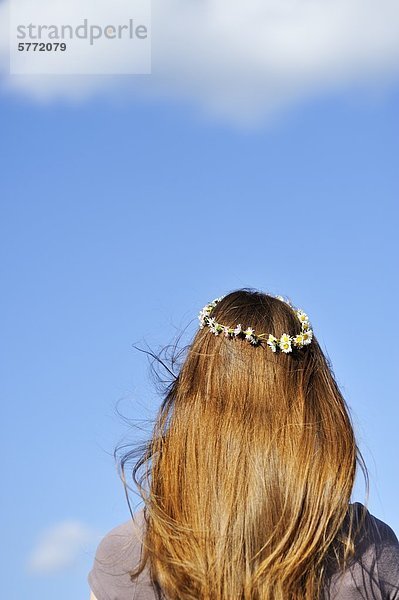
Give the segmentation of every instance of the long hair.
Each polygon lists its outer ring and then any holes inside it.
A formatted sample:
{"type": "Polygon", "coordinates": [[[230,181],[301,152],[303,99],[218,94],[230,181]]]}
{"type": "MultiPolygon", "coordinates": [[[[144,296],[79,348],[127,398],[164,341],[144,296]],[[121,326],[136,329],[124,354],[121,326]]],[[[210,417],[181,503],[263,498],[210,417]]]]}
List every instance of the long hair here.
{"type": "MultiPolygon", "coordinates": [[[[130,575],[134,580],[147,565],[159,597],[175,600],[314,600],[324,596],[329,575],[339,569],[344,570],[354,554],[355,536],[350,501],[358,463],[365,475],[368,495],[367,468],[356,442],[349,410],[336,382],[332,369],[315,336],[311,344],[287,354],[274,352],[266,346],[255,347],[243,339],[214,335],[206,328],[199,328],[187,350],[179,370],[168,386],[154,424],[151,439],[142,446],[133,469],[133,479],[144,502],[145,528],[140,562],[130,575]]],[[[293,309],[286,302],[248,287],[228,293],[211,312],[217,322],[234,327],[239,323],[279,337],[284,333],[295,335],[301,333],[301,325],[293,309]]],[[[122,478],[125,484],[124,466],[133,453],[128,453],[121,461],[122,478]]]]}

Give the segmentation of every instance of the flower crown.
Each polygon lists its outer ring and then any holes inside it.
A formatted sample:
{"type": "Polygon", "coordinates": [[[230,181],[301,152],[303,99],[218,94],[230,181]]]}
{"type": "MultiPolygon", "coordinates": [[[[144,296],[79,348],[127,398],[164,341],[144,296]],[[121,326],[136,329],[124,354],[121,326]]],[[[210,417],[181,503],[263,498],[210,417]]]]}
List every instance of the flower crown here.
{"type": "Polygon", "coordinates": [[[221,296],[206,305],[199,313],[200,328],[203,329],[206,325],[215,336],[223,333],[225,337],[243,337],[254,346],[259,345],[267,338],[266,343],[273,352],[281,351],[284,353],[291,353],[293,347],[300,348],[310,344],[313,338],[313,332],[310,326],[309,319],[306,313],[300,309],[295,309],[289,301],[281,296],[276,296],[276,298],[285,302],[292,308],[301,324],[301,333],[294,336],[284,333],[278,338],[268,333],[256,334],[252,327],[243,328],[240,323],[235,327],[229,327],[216,322],[215,318],[210,316],[213,309],[225,296],[221,296]]]}

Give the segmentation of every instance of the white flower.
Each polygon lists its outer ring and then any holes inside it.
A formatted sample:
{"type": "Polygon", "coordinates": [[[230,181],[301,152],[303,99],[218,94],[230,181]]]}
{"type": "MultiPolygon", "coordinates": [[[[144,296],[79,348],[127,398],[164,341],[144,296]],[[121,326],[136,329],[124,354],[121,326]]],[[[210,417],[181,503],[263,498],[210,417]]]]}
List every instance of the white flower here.
{"type": "Polygon", "coordinates": [[[288,353],[292,351],[291,343],[291,339],[289,335],[285,333],[281,336],[279,343],[279,346],[283,353],[288,353]]]}
{"type": "Polygon", "coordinates": [[[217,298],[203,307],[199,313],[198,317],[200,324],[200,328],[203,329],[206,324],[209,317],[213,309],[216,305],[224,296],[220,296],[222,297],[217,298]]]}
{"type": "Polygon", "coordinates": [[[218,323],[216,322],[215,318],[212,317],[208,319],[208,325],[210,329],[210,331],[216,335],[220,334],[219,333],[218,329],[219,327],[218,323]]]}
{"type": "Polygon", "coordinates": [[[254,330],[250,327],[249,327],[244,331],[245,337],[247,340],[251,340],[254,333],[254,330]]]}
{"type": "Polygon", "coordinates": [[[303,332],[303,345],[308,345],[311,343],[313,336],[313,332],[312,330],[308,330],[308,331],[303,332]]]}
{"type": "Polygon", "coordinates": [[[210,311],[221,301],[224,296],[222,296],[220,297],[215,299],[207,305],[207,309],[210,311]]]}
{"type": "Polygon", "coordinates": [[[302,324],[307,324],[309,320],[308,316],[305,312],[300,309],[296,311],[297,316],[299,320],[302,324]]]}
{"type": "Polygon", "coordinates": [[[276,298],[285,303],[289,306],[292,307],[291,301],[287,298],[280,295],[277,295],[276,298]]]}
{"type": "Polygon", "coordinates": [[[238,324],[235,328],[233,332],[235,336],[237,336],[242,332],[242,328],[241,324],[238,324]]]}
{"type": "Polygon", "coordinates": [[[274,352],[276,352],[277,348],[277,338],[271,334],[270,333],[267,342],[267,344],[271,349],[274,352]]]}
{"type": "Polygon", "coordinates": [[[212,310],[212,308],[210,305],[206,305],[206,306],[202,308],[198,316],[200,323],[202,327],[206,324],[206,321],[210,314],[212,310]]]}
{"type": "Polygon", "coordinates": [[[293,342],[296,347],[302,347],[304,343],[304,338],[303,334],[299,334],[295,336],[293,342]]]}
{"type": "Polygon", "coordinates": [[[228,326],[224,326],[224,335],[227,337],[229,337],[230,333],[229,327],[228,326]]]}
{"type": "Polygon", "coordinates": [[[205,307],[200,312],[198,317],[200,322],[200,328],[202,328],[204,327],[206,322],[206,318],[208,317],[208,312],[205,307]]]}

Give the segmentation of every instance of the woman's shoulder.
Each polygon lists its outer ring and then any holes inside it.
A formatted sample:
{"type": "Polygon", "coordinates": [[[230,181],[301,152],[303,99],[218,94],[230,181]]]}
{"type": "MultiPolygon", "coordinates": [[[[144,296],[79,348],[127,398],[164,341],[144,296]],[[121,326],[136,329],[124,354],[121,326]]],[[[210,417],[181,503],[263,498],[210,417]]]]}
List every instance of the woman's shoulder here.
{"type": "Polygon", "coordinates": [[[373,514],[370,511],[366,506],[359,502],[355,502],[351,506],[354,513],[354,521],[355,527],[362,526],[357,536],[359,549],[366,551],[370,546],[379,556],[385,553],[391,552],[394,556],[398,556],[399,548],[399,542],[395,532],[389,524],[378,518],[373,514]]]}
{"type": "Polygon", "coordinates": [[[358,501],[349,506],[353,514],[354,529],[356,533],[355,540],[355,557],[349,568],[343,573],[338,573],[333,576],[331,583],[332,598],[363,598],[360,594],[366,592],[373,598],[379,598],[385,600],[399,600],[399,541],[393,529],[388,524],[371,513],[367,507],[358,501]]]}
{"type": "Polygon", "coordinates": [[[128,542],[133,544],[135,540],[139,543],[142,536],[142,530],[144,523],[144,510],[140,509],[133,513],[132,518],[117,525],[107,532],[105,534],[99,543],[98,550],[102,551],[106,554],[108,549],[116,547],[119,548],[128,542]]]}
{"type": "Polygon", "coordinates": [[[362,515],[364,515],[364,521],[367,532],[375,543],[384,542],[389,542],[394,544],[398,544],[398,539],[392,527],[382,520],[373,515],[367,507],[360,502],[354,502],[351,506],[354,512],[356,522],[361,522],[362,515]]]}
{"type": "Polygon", "coordinates": [[[384,598],[395,599],[399,599],[399,542],[395,532],[389,524],[378,518],[374,515],[360,503],[355,503],[357,505],[358,515],[365,514],[365,527],[367,534],[367,539],[370,544],[370,552],[373,556],[375,563],[375,568],[378,578],[380,587],[384,598]]]}
{"type": "Polygon", "coordinates": [[[144,510],[140,509],[133,514],[133,518],[121,523],[110,530],[102,537],[97,547],[92,567],[87,578],[90,587],[98,600],[131,600],[136,597],[145,600],[151,600],[155,598],[150,578],[146,567],[136,580],[132,581],[130,577],[130,571],[137,567],[140,560],[142,546],[141,542],[144,523],[144,510]]]}

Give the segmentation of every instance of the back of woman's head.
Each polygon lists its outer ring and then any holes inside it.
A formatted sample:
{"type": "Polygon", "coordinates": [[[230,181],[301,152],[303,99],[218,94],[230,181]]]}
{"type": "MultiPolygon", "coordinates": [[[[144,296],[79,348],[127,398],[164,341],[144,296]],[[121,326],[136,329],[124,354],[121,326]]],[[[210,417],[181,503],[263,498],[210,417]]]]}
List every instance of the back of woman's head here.
{"type": "MultiPolygon", "coordinates": [[[[144,500],[147,525],[144,540],[144,560],[149,560],[154,580],[168,599],[247,600],[314,600],[320,597],[332,564],[343,565],[353,552],[351,530],[343,533],[358,462],[363,460],[357,447],[347,406],[315,335],[310,344],[288,352],[274,351],[266,344],[253,345],[241,336],[214,335],[207,325],[199,329],[189,347],[178,374],[168,389],[157,418],[152,438],[134,469],[134,477],[144,500]],[[138,481],[137,472],[145,464],[147,468],[145,477],[138,481]]],[[[264,293],[245,288],[226,294],[211,310],[216,322],[232,328],[240,324],[279,337],[285,332],[292,336],[301,334],[302,328],[295,310],[286,302],[264,293]]]]}

